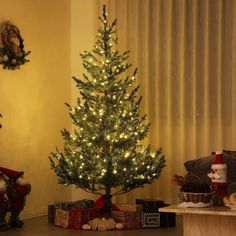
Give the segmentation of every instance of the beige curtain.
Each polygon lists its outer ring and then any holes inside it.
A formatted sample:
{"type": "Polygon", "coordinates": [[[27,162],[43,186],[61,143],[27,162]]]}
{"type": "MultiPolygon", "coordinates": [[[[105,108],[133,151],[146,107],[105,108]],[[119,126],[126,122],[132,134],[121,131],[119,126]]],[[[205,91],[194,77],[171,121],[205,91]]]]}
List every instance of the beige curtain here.
{"type": "Polygon", "coordinates": [[[138,80],[141,85],[140,94],[144,95],[143,108],[152,124],[149,139],[153,148],[161,146],[167,160],[167,165],[162,174],[162,178],[144,189],[139,189],[121,197],[118,201],[133,202],[136,197],[162,198],[170,202],[177,201],[177,189],[171,185],[170,180],[174,173],[182,174],[186,173],[183,165],[186,160],[197,158],[209,155],[213,150],[226,149],[236,150],[236,22],[236,0],[106,0],[99,0],[98,14],[101,14],[102,4],[106,3],[110,17],[118,19],[119,50],[131,50],[130,62],[139,69],[138,80]]]}

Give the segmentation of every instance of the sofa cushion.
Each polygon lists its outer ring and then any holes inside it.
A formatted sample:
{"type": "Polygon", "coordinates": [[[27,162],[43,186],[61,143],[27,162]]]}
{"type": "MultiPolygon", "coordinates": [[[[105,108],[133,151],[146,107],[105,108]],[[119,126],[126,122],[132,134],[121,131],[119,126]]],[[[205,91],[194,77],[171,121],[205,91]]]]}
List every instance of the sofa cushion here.
{"type": "MultiPolygon", "coordinates": [[[[187,171],[196,175],[201,178],[203,182],[207,182],[210,183],[210,178],[206,175],[211,172],[211,166],[214,162],[215,158],[215,155],[210,155],[212,156],[209,156],[197,159],[191,160],[185,162],[184,165],[187,171]]],[[[224,151],[223,154],[223,160],[226,165],[227,163],[227,184],[230,185],[231,183],[236,181],[236,152],[232,151],[224,151]]]]}

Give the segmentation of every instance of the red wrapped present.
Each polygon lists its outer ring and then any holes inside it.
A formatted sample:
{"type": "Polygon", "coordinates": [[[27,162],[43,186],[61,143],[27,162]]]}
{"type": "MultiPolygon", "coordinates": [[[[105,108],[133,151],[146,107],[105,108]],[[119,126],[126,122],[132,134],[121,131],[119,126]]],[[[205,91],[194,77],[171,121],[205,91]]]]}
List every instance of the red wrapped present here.
{"type": "Polygon", "coordinates": [[[101,217],[102,213],[101,209],[97,208],[90,208],[88,212],[88,221],[98,217],[101,217]]]}
{"type": "Polygon", "coordinates": [[[55,225],[66,228],[81,229],[82,229],[82,225],[87,223],[88,221],[101,216],[101,210],[96,208],[87,208],[82,209],[76,208],[71,208],[68,210],[56,209],[55,225]]]}
{"type": "Polygon", "coordinates": [[[122,223],[124,225],[124,229],[140,229],[141,227],[141,212],[135,211],[112,211],[111,214],[111,218],[112,218],[117,222],[122,223]]]}
{"type": "Polygon", "coordinates": [[[97,208],[87,208],[82,209],[74,208],[70,208],[69,211],[69,223],[68,227],[70,228],[77,229],[82,229],[83,224],[85,224],[89,221],[93,219],[101,216],[101,210],[97,208]]]}

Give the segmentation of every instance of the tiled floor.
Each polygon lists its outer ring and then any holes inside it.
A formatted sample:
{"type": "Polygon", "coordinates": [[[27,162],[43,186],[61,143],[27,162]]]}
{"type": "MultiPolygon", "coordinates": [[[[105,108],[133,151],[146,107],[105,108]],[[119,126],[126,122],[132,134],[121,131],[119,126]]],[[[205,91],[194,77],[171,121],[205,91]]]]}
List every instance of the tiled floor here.
{"type": "Polygon", "coordinates": [[[0,232],[0,235],[9,236],[73,236],[77,235],[82,236],[91,236],[95,235],[100,236],[146,236],[144,235],[151,236],[183,236],[182,223],[182,217],[177,215],[177,222],[176,227],[170,228],[151,229],[133,230],[110,231],[95,231],[97,232],[89,231],[82,231],[65,229],[57,227],[51,224],[47,224],[47,217],[42,217],[26,220],[25,221],[25,226],[21,229],[13,229],[6,232],[0,232]]]}

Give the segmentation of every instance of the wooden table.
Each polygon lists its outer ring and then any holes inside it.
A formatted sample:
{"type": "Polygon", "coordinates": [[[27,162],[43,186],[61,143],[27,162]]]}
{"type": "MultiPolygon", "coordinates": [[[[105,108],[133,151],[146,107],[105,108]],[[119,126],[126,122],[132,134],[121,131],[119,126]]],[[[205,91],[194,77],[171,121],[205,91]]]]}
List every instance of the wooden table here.
{"type": "Polygon", "coordinates": [[[167,212],[178,213],[183,215],[183,228],[184,236],[236,236],[236,211],[224,206],[215,207],[199,208],[181,208],[176,205],[167,206],[159,209],[160,212],[167,212]]]}

